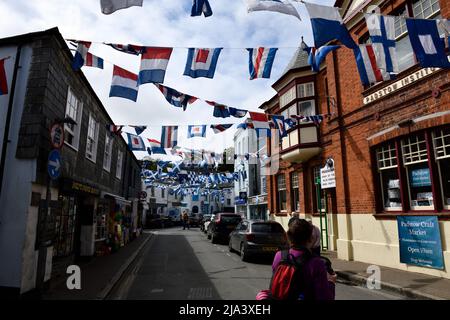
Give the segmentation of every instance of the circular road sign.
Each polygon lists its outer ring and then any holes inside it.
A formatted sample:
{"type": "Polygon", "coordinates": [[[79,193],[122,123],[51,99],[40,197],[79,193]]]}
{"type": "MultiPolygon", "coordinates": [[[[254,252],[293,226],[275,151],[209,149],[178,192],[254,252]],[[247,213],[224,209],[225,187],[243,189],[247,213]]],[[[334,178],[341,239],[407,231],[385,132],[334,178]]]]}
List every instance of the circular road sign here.
{"type": "Polygon", "coordinates": [[[57,149],[61,149],[64,143],[64,130],[63,125],[59,124],[54,124],[51,128],[50,133],[52,146],[57,149]]]}

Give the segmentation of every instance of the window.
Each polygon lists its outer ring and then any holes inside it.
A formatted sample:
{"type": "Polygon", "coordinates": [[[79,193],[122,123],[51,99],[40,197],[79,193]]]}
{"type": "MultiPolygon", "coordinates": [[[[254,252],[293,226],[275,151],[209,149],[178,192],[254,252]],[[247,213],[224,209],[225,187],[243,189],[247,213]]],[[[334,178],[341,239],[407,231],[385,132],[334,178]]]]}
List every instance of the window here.
{"type": "Polygon", "coordinates": [[[299,212],[300,208],[299,188],[299,179],[298,172],[293,172],[291,176],[291,183],[292,189],[291,193],[292,197],[292,207],[293,211],[299,212]]]}
{"type": "Polygon", "coordinates": [[[282,138],[281,143],[282,141],[282,149],[284,150],[289,148],[293,146],[295,146],[299,144],[298,133],[298,129],[296,129],[288,133],[287,137],[282,138]]]}
{"type": "Polygon", "coordinates": [[[312,82],[308,83],[299,84],[297,87],[298,89],[298,97],[301,98],[309,97],[314,96],[314,83],[312,82]]]}
{"type": "Polygon", "coordinates": [[[412,210],[423,209],[434,209],[432,192],[430,171],[428,165],[428,157],[424,133],[407,138],[402,141],[402,147],[404,164],[407,174],[407,182],[409,194],[410,205],[412,210]]]}
{"type": "Polygon", "coordinates": [[[112,137],[108,134],[110,133],[106,133],[105,140],[105,146],[104,159],[103,168],[107,171],[109,172],[111,167],[112,150],[113,142],[112,137]]]}
{"type": "Polygon", "coordinates": [[[60,199],[62,203],[62,207],[60,213],[56,217],[55,231],[56,231],[55,235],[56,239],[55,244],[54,256],[61,257],[69,256],[73,253],[74,245],[74,239],[76,222],[77,210],[77,206],[74,197],[69,197],[61,196],[60,199]]]}
{"type": "Polygon", "coordinates": [[[278,198],[278,208],[280,212],[282,211],[286,211],[287,209],[287,199],[286,186],[285,175],[281,174],[277,176],[277,180],[278,198]]]}
{"type": "Polygon", "coordinates": [[[66,117],[70,118],[76,122],[76,124],[70,124],[64,123],[64,138],[66,143],[76,149],[78,149],[79,143],[80,129],[80,125],[82,118],[82,104],[78,98],[74,94],[69,87],[68,92],[66,108],[66,117]]]}
{"type": "Polygon", "coordinates": [[[88,130],[86,148],[86,157],[95,163],[97,154],[98,137],[98,133],[99,125],[92,116],[90,114],[89,119],[88,130]]]}
{"type": "Polygon", "coordinates": [[[388,211],[391,210],[401,210],[402,204],[401,205],[400,186],[400,181],[398,176],[397,159],[395,145],[393,142],[382,147],[378,148],[376,152],[377,158],[378,170],[382,192],[383,201],[384,209],[388,211]]]}
{"type": "Polygon", "coordinates": [[[315,109],[315,104],[314,100],[307,100],[309,101],[299,102],[299,114],[305,116],[311,116],[316,114],[315,109]]]}
{"type": "Polygon", "coordinates": [[[122,174],[123,158],[123,153],[122,151],[118,151],[117,161],[116,172],[116,178],[121,179],[122,174]]]}
{"type": "Polygon", "coordinates": [[[291,88],[286,92],[282,95],[280,97],[280,108],[282,108],[284,107],[296,98],[296,90],[294,85],[292,88],[291,88]]]}
{"type": "Polygon", "coordinates": [[[412,6],[413,12],[413,16],[416,18],[427,19],[432,17],[440,11],[439,0],[419,0],[414,2],[412,6]]]}
{"type": "Polygon", "coordinates": [[[437,164],[440,184],[443,202],[443,207],[448,210],[450,210],[450,149],[450,127],[445,129],[439,129],[434,132],[433,136],[433,140],[435,152],[435,157],[437,164]]]}
{"type": "Polygon", "coordinates": [[[263,176],[261,179],[262,183],[262,187],[261,192],[263,194],[267,194],[267,180],[266,176],[263,176]]]}

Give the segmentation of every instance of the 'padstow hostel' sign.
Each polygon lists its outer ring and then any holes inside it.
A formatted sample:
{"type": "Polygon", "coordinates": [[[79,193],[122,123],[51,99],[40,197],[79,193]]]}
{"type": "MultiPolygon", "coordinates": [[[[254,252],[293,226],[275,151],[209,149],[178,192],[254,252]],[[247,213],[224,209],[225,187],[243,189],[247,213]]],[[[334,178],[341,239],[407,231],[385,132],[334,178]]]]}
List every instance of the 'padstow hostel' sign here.
{"type": "Polygon", "coordinates": [[[444,268],[442,247],[438,220],[436,216],[398,216],[397,218],[400,244],[400,262],[408,264],[440,269],[444,268]]]}

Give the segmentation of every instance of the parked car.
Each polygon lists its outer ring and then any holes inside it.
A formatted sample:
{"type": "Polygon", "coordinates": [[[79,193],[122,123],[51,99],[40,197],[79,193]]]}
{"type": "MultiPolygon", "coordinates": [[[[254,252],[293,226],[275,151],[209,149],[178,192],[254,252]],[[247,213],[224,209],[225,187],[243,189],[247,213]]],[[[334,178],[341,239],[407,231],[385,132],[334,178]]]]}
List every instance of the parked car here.
{"type": "Polygon", "coordinates": [[[208,219],[204,219],[203,227],[203,231],[206,235],[208,231],[208,227],[211,221],[214,220],[215,216],[215,214],[212,214],[211,216],[210,214],[208,219]]]}
{"type": "Polygon", "coordinates": [[[288,248],[288,243],[286,233],[281,225],[277,222],[273,221],[251,220],[243,220],[230,235],[229,246],[230,252],[235,251],[239,253],[243,261],[247,261],[249,257],[264,256],[272,256],[279,250],[288,248]]]}
{"type": "Polygon", "coordinates": [[[165,228],[173,226],[174,222],[173,221],[170,217],[162,215],[156,214],[151,214],[147,216],[146,225],[146,227],[150,229],[159,228],[165,228]]]}
{"type": "Polygon", "coordinates": [[[200,218],[199,214],[191,214],[189,217],[189,225],[192,227],[199,227],[201,218],[200,218]]]}
{"type": "Polygon", "coordinates": [[[210,238],[212,243],[215,243],[221,240],[227,241],[228,243],[230,233],[235,229],[237,225],[241,222],[242,218],[239,214],[226,213],[218,213],[208,226],[207,236],[209,240],[210,238]]]}
{"type": "Polygon", "coordinates": [[[205,228],[205,224],[207,221],[210,222],[211,218],[212,215],[208,214],[204,215],[203,214],[200,222],[200,229],[202,232],[206,232],[205,228]]]}

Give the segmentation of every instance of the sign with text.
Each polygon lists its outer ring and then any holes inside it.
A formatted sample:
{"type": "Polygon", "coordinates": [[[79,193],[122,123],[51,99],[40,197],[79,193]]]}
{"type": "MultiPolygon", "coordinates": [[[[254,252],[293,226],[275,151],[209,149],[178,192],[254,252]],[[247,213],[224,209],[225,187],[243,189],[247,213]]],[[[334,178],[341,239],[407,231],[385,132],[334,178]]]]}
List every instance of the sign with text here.
{"type": "Polygon", "coordinates": [[[436,216],[397,216],[399,238],[400,254],[400,262],[408,264],[439,269],[443,269],[444,267],[440,232],[438,220],[436,216]]]}
{"type": "Polygon", "coordinates": [[[422,168],[424,169],[419,169],[411,170],[410,179],[411,177],[411,185],[414,187],[418,187],[431,186],[431,183],[430,172],[428,168],[422,168]]]}
{"type": "Polygon", "coordinates": [[[335,176],[334,161],[332,165],[328,165],[328,164],[323,168],[320,169],[320,175],[321,189],[335,188],[336,186],[336,180],[335,176]]]}

